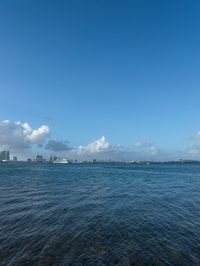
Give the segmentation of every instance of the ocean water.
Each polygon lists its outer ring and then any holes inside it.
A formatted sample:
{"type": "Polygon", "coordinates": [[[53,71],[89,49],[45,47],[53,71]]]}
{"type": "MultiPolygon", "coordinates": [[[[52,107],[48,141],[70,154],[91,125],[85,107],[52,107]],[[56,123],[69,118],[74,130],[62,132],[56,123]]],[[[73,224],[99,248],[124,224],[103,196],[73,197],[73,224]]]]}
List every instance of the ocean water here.
{"type": "Polygon", "coordinates": [[[116,265],[200,265],[200,164],[160,164],[142,165],[108,164],[56,164],[5,164],[0,164],[0,265],[116,265]]]}

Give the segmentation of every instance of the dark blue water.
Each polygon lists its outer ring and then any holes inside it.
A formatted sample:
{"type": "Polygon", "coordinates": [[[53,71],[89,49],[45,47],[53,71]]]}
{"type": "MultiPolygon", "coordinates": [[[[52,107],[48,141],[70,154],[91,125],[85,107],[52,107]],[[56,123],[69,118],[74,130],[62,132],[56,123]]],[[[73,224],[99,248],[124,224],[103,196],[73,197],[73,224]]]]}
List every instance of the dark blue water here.
{"type": "Polygon", "coordinates": [[[137,165],[103,164],[99,165],[91,164],[82,165],[78,164],[65,165],[45,164],[0,164],[0,265],[200,265],[200,164],[137,165]]]}

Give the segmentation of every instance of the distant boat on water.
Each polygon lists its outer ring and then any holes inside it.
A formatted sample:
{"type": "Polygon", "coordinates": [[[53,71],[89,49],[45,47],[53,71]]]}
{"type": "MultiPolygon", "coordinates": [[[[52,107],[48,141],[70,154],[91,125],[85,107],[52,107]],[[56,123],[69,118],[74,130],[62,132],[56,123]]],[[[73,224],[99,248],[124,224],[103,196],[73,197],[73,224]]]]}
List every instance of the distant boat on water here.
{"type": "Polygon", "coordinates": [[[66,164],[70,162],[66,159],[56,159],[58,160],[54,160],[53,163],[66,164]]]}

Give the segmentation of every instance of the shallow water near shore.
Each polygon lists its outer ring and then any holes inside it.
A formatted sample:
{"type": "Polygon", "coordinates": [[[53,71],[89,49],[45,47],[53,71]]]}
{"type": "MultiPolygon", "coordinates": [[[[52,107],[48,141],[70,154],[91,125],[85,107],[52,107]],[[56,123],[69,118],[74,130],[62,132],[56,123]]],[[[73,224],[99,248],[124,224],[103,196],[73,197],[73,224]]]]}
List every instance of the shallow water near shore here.
{"type": "Polygon", "coordinates": [[[2,164],[0,166],[0,265],[200,265],[200,164],[152,164],[148,165],[104,164],[69,164],[65,165],[47,164],[2,164]]]}

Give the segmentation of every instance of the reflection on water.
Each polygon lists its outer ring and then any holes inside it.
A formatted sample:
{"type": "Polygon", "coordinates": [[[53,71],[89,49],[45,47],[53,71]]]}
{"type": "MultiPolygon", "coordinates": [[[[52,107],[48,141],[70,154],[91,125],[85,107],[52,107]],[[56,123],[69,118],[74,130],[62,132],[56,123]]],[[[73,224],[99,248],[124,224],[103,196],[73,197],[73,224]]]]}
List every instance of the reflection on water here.
{"type": "Polygon", "coordinates": [[[200,265],[200,165],[155,165],[102,165],[92,165],[18,164],[0,164],[0,265],[200,265]]]}

